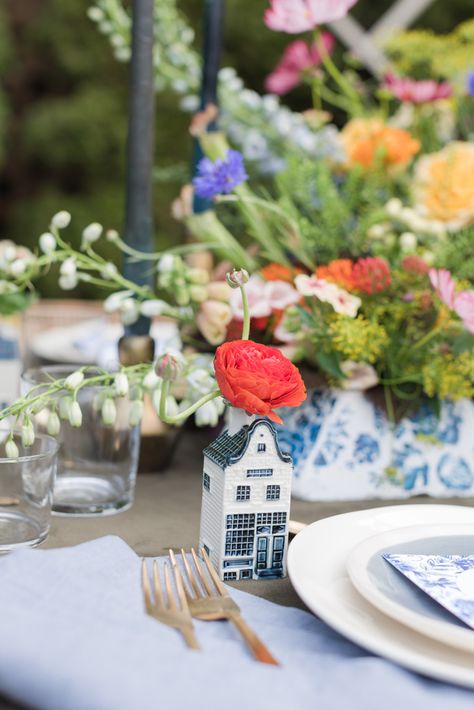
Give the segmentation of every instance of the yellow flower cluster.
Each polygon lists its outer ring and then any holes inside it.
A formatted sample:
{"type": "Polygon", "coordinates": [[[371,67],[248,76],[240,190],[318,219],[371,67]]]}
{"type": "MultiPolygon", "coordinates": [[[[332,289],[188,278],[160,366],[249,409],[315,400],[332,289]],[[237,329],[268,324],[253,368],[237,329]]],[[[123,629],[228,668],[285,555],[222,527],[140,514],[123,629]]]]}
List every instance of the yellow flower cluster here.
{"type": "Polygon", "coordinates": [[[360,315],[354,319],[344,316],[339,316],[335,317],[329,329],[333,347],[347,359],[357,362],[366,362],[373,363],[379,358],[383,350],[389,341],[388,335],[383,327],[377,323],[366,320],[363,316],[360,315]]]}
{"type": "Polygon", "coordinates": [[[422,372],[424,389],[427,395],[431,397],[436,396],[456,400],[464,397],[469,398],[474,397],[474,352],[466,351],[455,357],[451,354],[432,358],[424,366],[422,372]]]}

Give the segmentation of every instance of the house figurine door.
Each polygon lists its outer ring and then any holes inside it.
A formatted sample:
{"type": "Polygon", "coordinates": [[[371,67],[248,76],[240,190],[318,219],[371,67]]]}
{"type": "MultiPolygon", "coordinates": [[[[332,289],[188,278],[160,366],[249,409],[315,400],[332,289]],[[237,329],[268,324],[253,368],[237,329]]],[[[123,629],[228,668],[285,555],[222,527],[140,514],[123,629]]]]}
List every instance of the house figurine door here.
{"type": "Polygon", "coordinates": [[[223,580],[278,578],[286,575],[286,560],[292,469],[291,457],[280,450],[275,429],[268,419],[249,417],[239,410],[231,409],[229,428],[204,450],[203,492],[200,539],[200,548],[204,547],[223,580]]]}

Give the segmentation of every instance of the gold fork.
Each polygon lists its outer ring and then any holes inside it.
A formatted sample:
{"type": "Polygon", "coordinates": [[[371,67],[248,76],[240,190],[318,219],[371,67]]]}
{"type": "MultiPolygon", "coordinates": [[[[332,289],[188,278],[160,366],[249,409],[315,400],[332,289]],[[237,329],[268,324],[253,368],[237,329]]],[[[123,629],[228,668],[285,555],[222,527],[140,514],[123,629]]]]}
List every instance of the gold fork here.
{"type": "Polygon", "coordinates": [[[170,571],[168,563],[164,562],[164,589],[162,585],[156,560],[153,560],[152,571],[153,596],[146,561],[142,558],[142,582],[146,612],[155,619],[180,631],[188,647],[195,650],[200,650],[200,646],[195,636],[192,618],[185,593],[183,581],[179,570],[177,566],[173,568],[176,590],[178,595],[179,607],[176,601],[172,587],[170,571]],[[165,593],[167,598],[165,601],[165,593]]]}
{"type": "MultiPolygon", "coordinates": [[[[194,574],[185,552],[182,548],[181,553],[188,583],[192,594],[185,588],[185,593],[192,616],[201,620],[226,620],[231,621],[240,633],[255,658],[261,662],[279,666],[278,662],[241,616],[240,609],[228,593],[211,563],[205,550],[200,551],[212,583],[207,576],[201,563],[196,554],[195,549],[190,549],[196,571],[194,574]]],[[[169,555],[173,568],[178,569],[176,557],[171,549],[169,555]]]]}

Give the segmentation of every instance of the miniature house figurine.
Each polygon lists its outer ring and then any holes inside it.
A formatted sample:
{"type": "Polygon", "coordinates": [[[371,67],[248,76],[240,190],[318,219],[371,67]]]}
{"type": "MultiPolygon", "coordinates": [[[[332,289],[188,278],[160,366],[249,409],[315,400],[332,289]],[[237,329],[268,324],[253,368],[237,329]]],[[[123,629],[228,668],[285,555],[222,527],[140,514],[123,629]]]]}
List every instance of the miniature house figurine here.
{"type": "Polygon", "coordinates": [[[268,419],[250,417],[241,410],[230,408],[229,427],[212,443],[204,451],[204,458],[200,542],[200,547],[206,550],[221,579],[225,581],[242,579],[277,578],[286,576],[286,560],[292,472],[292,461],[290,456],[281,452],[275,428],[268,419]]]}

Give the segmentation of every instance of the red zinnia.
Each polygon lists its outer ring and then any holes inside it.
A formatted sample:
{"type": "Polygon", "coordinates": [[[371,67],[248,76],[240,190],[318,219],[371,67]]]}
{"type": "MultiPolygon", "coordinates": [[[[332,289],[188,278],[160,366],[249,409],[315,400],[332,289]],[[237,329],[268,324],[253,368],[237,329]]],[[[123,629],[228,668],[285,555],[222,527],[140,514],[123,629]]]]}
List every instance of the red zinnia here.
{"type": "Polygon", "coordinates": [[[223,397],[232,405],[243,409],[251,414],[260,414],[278,423],[282,423],[281,418],[272,410],[275,408],[300,405],[306,397],[306,389],[297,367],[276,348],[260,344],[247,340],[238,340],[224,343],[217,348],[214,363],[216,378],[223,397]]]}
{"type": "Polygon", "coordinates": [[[353,277],[356,290],[369,294],[382,291],[389,287],[391,283],[391,277],[389,267],[385,260],[379,257],[366,257],[358,260],[353,267],[353,277]]]}
{"type": "Polygon", "coordinates": [[[420,256],[416,255],[407,255],[402,261],[401,265],[404,270],[413,273],[420,274],[424,274],[428,272],[430,267],[420,256]]]}

